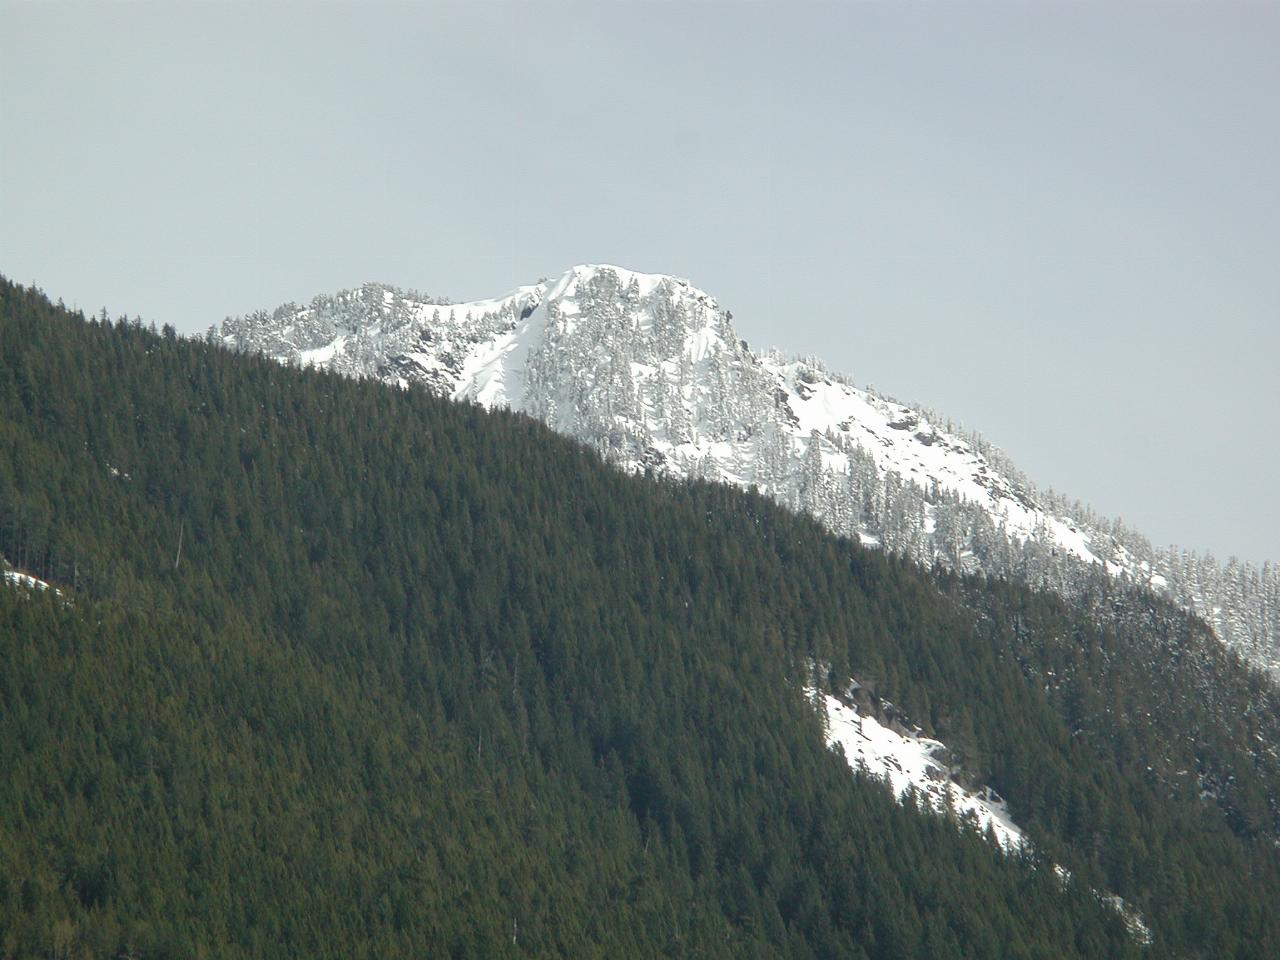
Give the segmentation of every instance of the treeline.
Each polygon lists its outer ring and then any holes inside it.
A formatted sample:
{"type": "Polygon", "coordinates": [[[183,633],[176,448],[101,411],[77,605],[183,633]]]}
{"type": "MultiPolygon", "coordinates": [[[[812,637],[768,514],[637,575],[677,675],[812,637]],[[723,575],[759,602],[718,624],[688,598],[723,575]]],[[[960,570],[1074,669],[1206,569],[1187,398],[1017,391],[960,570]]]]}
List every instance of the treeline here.
{"type": "MultiPolygon", "coordinates": [[[[1164,786],[1137,763],[1149,733],[1125,719],[1081,737],[1056,693],[1027,681],[1056,648],[1025,633],[1078,626],[1086,615],[1021,589],[950,599],[911,563],[864,550],[756,496],[713,485],[656,483],[616,473],[594,454],[518,415],[490,414],[411,391],[285,367],[122,323],[88,322],[7,281],[0,292],[0,553],[38,559],[64,594],[0,590],[0,956],[142,957],[653,956],[744,957],[1125,957],[1142,953],[1099,893],[1113,889],[1143,911],[1156,936],[1149,955],[1277,956],[1280,938],[1271,910],[1280,880],[1266,827],[1164,786]],[[830,663],[833,677],[866,676],[986,775],[1031,828],[1039,851],[1073,871],[1065,884],[1044,858],[1012,858],[948,820],[901,806],[823,747],[819,720],[800,691],[813,662],[830,663]]],[[[1230,732],[1204,746],[1226,775],[1252,760],[1230,732]]],[[[1256,788],[1277,795],[1269,770],[1258,767],[1256,788]]],[[[1263,706],[1258,730],[1277,729],[1263,706]]]]}

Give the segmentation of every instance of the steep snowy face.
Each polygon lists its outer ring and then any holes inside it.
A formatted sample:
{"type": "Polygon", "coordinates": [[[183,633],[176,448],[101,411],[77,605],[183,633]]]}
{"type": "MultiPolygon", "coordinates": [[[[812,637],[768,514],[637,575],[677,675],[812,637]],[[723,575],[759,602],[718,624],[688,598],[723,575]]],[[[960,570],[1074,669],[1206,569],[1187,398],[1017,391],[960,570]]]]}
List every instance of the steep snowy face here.
{"type": "Polygon", "coordinates": [[[754,352],[735,334],[728,311],[685,279],[586,264],[499,298],[454,304],[377,285],[226,321],[215,336],[231,347],[260,351],[285,363],[326,367],[347,374],[423,386],[444,396],[523,411],[595,447],[621,467],[753,486],[793,508],[811,513],[834,531],[952,567],[1020,578],[1066,591],[1072,582],[1103,573],[1142,581],[1208,618],[1222,637],[1256,662],[1275,669],[1280,631],[1280,571],[1229,566],[1225,574],[1214,562],[1154,550],[1142,537],[1055,497],[1040,494],[999,452],[975,436],[963,436],[931,415],[863,389],[816,363],[754,352]]]}

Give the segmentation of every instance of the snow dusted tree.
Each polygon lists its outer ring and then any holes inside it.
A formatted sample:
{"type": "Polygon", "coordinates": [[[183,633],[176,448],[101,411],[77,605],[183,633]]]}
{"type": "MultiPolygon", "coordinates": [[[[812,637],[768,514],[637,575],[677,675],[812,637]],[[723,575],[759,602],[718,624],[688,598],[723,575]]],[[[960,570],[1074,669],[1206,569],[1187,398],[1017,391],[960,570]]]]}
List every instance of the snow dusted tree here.
{"type": "Polygon", "coordinates": [[[630,315],[640,306],[641,296],[638,280],[633,275],[622,294],[622,306],[624,314],[630,315]]]}
{"type": "Polygon", "coordinates": [[[707,359],[706,366],[708,375],[705,390],[706,401],[700,418],[706,425],[711,436],[718,439],[731,436],[732,414],[732,401],[726,361],[722,351],[714,350],[707,359]]]}
{"type": "Polygon", "coordinates": [[[823,463],[820,433],[815,429],[810,431],[802,461],[799,485],[800,509],[820,519],[824,519],[828,499],[827,490],[827,472],[823,463]]]}
{"type": "Polygon", "coordinates": [[[789,483],[792,474],[791,467],[792,461],[791,444],[780,425],[769,423],[756,442],[757,455],[755,470],[756,483],[761,490],[776,498],[786,502],[789,483]]]}
{"type": "Polygon", "coordinates": [[[687,353],[680,352],[678,359],[675,381],[668,384],[669,390],[667,404],[669,415],[669,431],[671,442],[677,445],[690,442],[694,439],[690,409],[691,405],[691,393],[692,365],[687,353]]]}
{"type": "Polygon", "coordinates": [[[934,532],[932,554],[954,569],[963,570],[963,556],[971,546],[971,536],[965,509],[964,510],[957,496],[942,494],[933,507],[934,532]]]}

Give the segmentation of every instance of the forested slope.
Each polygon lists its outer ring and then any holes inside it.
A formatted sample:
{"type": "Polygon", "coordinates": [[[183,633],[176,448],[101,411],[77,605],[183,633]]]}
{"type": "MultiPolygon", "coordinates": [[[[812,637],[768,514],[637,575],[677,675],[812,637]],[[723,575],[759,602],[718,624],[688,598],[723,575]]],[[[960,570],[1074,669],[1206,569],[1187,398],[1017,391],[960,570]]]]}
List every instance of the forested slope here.
{"type": "MultiPolygon", "coordinates": [[[[1050,604],[1067,623],[1084,616],[1022,589],[949,597],[911,564],[862,549],[750,493],[627,477],[528,419],[246,357],[123,324],[90,324],[7,282],[0,289],[0,553],[64,592],[0,591],[0,956],[283,957],[509,956],[1120,957],[1142,953],[1095,891],[1112,888],[1143,910],[1155,933],[1151,956],[1277,956],[1280,936],[1270,910],[1280,886],[1274,849],[1264,829],[1151,777],[1112,741],[1141,752],[1147,732],[1118,718],[1120,734],[1093,742],[1071,728],[1067,708],[1032,677],[1053,645],[1025,642],[1031,615],[1006,625],[1004,613],[1050,604]],[[991,779],[1031,827],[1036,845],[1073,870],[1066,885],[1045,862],[1010,858],[952,822],[899,805],[822,746],[820,719],[800,691],[814,661],[831,665],[832,676],[867,675],[991,779]]],[[[1228,771],[1255,762],[1230,733],[1204,748],[1228,771]]],[[[1256,788],[1274,798],[1275,783],[1258,767],[1256,788]]]]}

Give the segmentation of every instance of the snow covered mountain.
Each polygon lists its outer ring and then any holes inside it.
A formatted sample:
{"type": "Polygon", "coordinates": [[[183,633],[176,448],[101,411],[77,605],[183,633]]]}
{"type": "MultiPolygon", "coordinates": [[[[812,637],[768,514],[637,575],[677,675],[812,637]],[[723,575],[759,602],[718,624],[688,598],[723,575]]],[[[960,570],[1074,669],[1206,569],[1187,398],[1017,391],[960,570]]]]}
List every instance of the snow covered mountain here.
{"type": "Polygon", "coordinates": [[[751,487],[817,518],[832,529],[931,563],[1019,578],[1067,593],[1090,578],[1105,575],[1140,581],[1203,616],[1223,640],[1259,666],[1280,671],[1280,568],[1268,563],[1261,570],[1233,559],[1224,568],[1210,557],[1154,548],[1141,535],[1035,487],[994,447],[929,412],[856,386],[815,361],[754,352],[734,333],[731,314],[685,279],[586,264],[498,298],[457,304],[377,284],[226,320],[209,338],[240,350],[257,351],[284,363],[310,365],[408,386],[417,384],[450,398],[523,411],[589,444],[626,469],[717,480],[751,487]]]}

